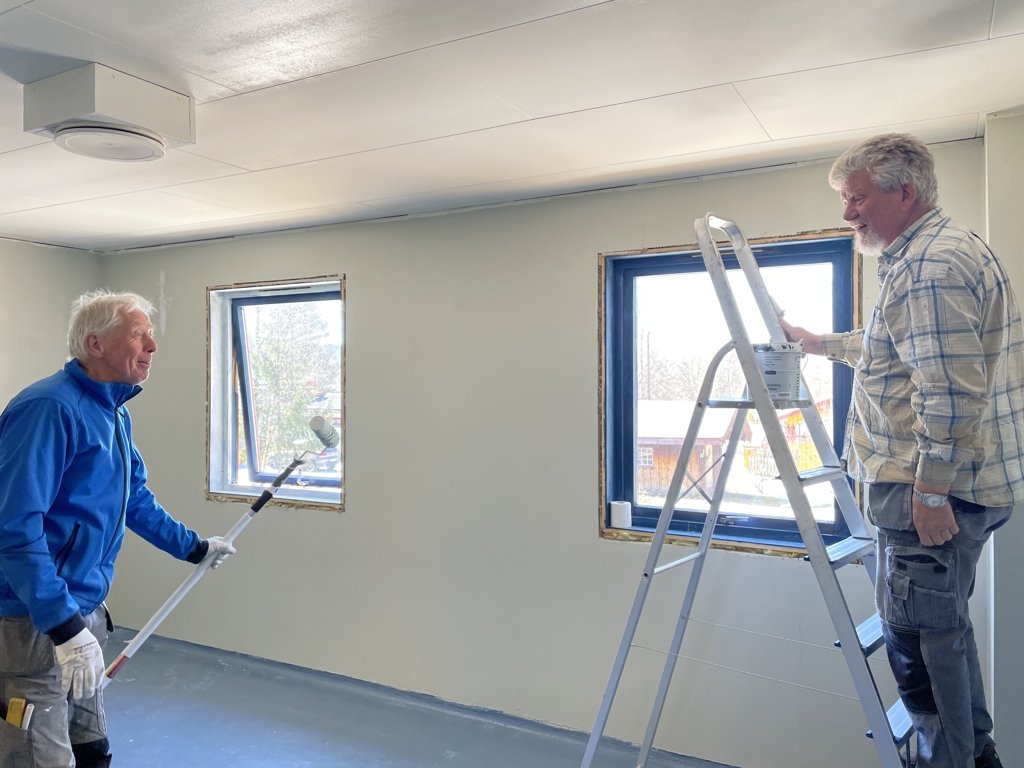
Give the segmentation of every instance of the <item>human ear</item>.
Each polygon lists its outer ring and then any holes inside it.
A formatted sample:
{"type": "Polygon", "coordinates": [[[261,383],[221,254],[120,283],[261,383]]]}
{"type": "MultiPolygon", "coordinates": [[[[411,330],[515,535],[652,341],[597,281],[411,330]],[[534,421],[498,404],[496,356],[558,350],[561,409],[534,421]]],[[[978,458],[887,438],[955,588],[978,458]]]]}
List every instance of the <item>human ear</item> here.
{"type": "Polygon", "coordinates": [[[90,334],[86,336],[85,344],[87,352],[92,356],[102,357],[104,348],[103,340],[96,334],[90,334]]]}
{"type": "Polygon", "coordinates": [[[901,208],[904,210],[908,210],[913,206],[917,199],[917,194],[916,187],[911,181],[902,186],[901,195],[901,208]]]}

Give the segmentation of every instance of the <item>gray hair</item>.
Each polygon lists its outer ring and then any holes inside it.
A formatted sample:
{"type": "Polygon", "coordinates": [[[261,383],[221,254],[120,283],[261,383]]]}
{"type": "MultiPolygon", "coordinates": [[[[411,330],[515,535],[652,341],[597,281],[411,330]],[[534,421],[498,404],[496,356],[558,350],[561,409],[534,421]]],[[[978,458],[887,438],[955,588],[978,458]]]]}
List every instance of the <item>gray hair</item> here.
{"type": "Polygon", "coordinates": [[[103,336],[120,325],[129,313],[140,310],[148,316],[152,315],[154,308],[151,302],[138,294],[127,292],[115,293],[105,289],[101,289],[83,294],[73,302],[68,333],[68,345],[71,356],[81,361],[89,359],[86,344],[87,337],[92,334],[103,336]]]}
{"type": "Polygon", "coordinates": [[[907,183],[913,183],[920,201],[929,208],[934,207],[938,199],[938,191],[933,158],[926,145],[918,138],[909,134],[883,134],[864,141],[843,153],[834,163],[829,175],[830,186],[839,191],[852,174],[861,169],[867,169],[870,181],[883,192],[892,192],[897,190],[907,183]]]}

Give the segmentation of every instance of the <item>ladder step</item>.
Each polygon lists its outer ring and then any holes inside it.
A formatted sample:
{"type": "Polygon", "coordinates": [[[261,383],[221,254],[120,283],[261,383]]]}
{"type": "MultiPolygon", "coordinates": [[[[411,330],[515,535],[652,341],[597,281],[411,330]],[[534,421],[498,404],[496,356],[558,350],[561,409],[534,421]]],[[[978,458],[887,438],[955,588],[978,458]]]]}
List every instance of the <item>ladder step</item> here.
{"type": "MultiPolygon", "coordinates": [[[[872,654],[884,645],[881,620],[877,612],[857,627],[857,632],[858,638],[862,651],[866,657],[872,654]]],[[[837,640],[834,643],[835,647],[841,647],[841,642],[837,640]]]]}
{"type": "MultiPolygon", "coordinates": [[[[874,552],[875,543],[874,539],[849,537],[827,547],[828,558],[833,569],[837,569],[874,552]]],[[[804,560],[810,560],[810,556],[805,556],[804,560]]]]}
{"type": "MultiPolygon", "coordinates": [[[[708,408],[752,409],[756,407],[754,401],[750,399],[742,399],[724,398],[722,399],[710,399],[706,402],[708,408]]],[[[773,400],[772,403],[776,409],[781,409],[804,408],[812,405],[811,400],[773,400]]]]}
{"type": "Polygon", "coordinates": [[[798,475],[802,484],[809,485],[841,479],[846,480],[846,474],[840,467],[831,467],[823,466],[801,472],[798,475]]]}
{"type": "MultiPolygon", "coordinates": [[[[905,745],[913,733],[914,729],[912,721],[902,701],[898,700],[886,713],[894,743],[899,747],[905,745]]],[[[868,738],[874,738],[872,731],[870,729],[866,734],[868,738]]]]}

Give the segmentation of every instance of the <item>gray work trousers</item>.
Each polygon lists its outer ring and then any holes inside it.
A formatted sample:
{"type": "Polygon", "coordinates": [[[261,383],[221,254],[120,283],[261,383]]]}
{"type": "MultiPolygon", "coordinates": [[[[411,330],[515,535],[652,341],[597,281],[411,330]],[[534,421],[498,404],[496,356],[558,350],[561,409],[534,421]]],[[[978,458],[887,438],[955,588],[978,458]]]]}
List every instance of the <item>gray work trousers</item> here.
{"type": "MultiPolygon", "coordinates": [[[[54,646],[48,636],[37,631],[28,616],[0,617],[0,703],[5,714],[10,698],[19,696],[35,706],[28,730],[21,730],[4,721],[0,722],[0,768],[76,768],[76,753],[88,755],[79,764],[107,752],[106,724],[101,690],[88,700],[71,700],[68,688],[63,687],[61,668],[57,661],[54,646]]],[[[86,618],[87,626],[102,647],[107,640],[107,610],[102,606],[86,618]]]]}
{"type": "Polygon", "coordinates": [[[912,524],[911,484],[876,483],[868,486],[868,515],[878,529],[876,603],[882,623],[888,656],[901,697],[917,731],[918,765],[922,768],[974,768],[974,759],[992,739],[993,720],[988,712],[974,632],[967,605],[974,589],[976,568],[982,549],[992,532],[1007,522],[1013,507],[985,507],[950,496],[959,532],[942,546],[923,546],[912,524]]]}

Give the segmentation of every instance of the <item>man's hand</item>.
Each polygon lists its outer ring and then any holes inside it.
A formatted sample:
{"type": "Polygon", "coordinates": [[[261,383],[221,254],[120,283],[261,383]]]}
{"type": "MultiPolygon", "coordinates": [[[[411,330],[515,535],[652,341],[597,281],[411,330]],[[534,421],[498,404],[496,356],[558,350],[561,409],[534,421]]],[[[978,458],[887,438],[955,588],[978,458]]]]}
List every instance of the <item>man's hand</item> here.
{"type": "MultiPolygon", "coordinates": [[[[912,497],[912,515],[914,525],[923,546],[938,546],[952,539],[959,530],[952,508],[949,502],[942,506],[934,509],[928,507],[916,497],[912,497]]],[[[926,493],[935,493],[939,491],[919,489],[926,493]]]]}
{"type": "Polygon", "coordinates": [[[824,355],[823,346],[823,339],[821,335],[814,334],[804,328],[791,325],[783,318],[779,316],[778,320],[788,340],[792,342],[799,341],[803,343],[803,351],[809,354],[820,355],[824,355]]]}
{"type": "Polygon", "coordinates": [[[215,569],[219,567],[229,555],[236,553],[236,549],[229,543],[225,541],[220,537],[212,537],[207,539],[208,547],[206,558],[208,560],[212,558],[211,569],[215,569]]]}
{"type": "Polygon", "coordinates": [[[57,658],[62,670],[62,685],[64,689],[71,688],[72,697],[77,700],[88,699],[94,696],[100,685],[104,672],[104,661],[100,645],[89,629],[85,628],[69,640],[55,647],[57,658]]]}

